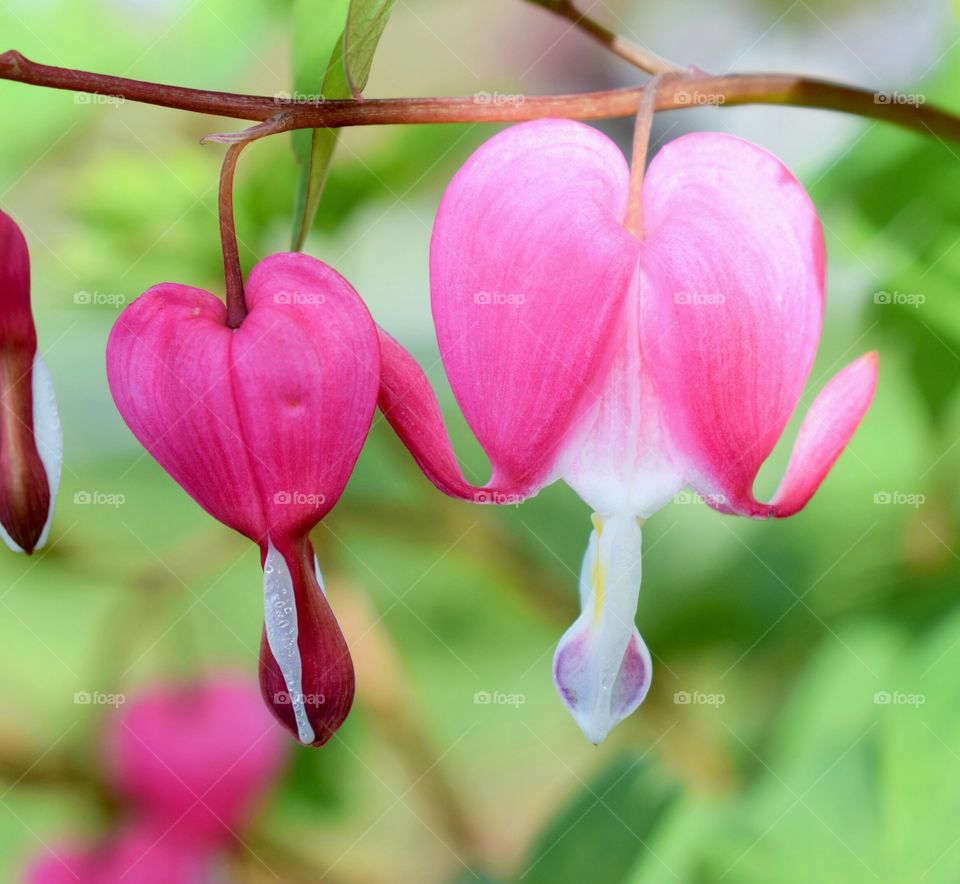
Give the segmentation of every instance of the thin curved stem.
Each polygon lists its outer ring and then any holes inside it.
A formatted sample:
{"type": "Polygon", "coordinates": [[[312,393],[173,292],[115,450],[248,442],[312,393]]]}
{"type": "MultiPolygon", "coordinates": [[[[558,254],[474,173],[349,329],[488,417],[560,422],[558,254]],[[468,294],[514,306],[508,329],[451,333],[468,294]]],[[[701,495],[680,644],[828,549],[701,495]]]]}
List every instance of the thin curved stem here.
{"type": "Polygon", "coordinates": [[[227,313],[227,327],[237,329],[247,314],[244,292],[243,272],[240,263],[236,235],[233,196],[233,184],[236,165],[245,143],[231,144],[225,155],[221,169],[219,195],[219,226],[221,239],[224,270],[227,313]]]}
{"type": "Polygon", "coordinates": [[[637,111],[632,148],[630,178],[629,199],[625,222],[625,228],[641,240],[643,235],[642,198],[642,188],[646,165],[646,157],[648,149],[657,95],[665,79],[670,74],[657,74],[647,83],[637,111]]]}
{"type": "Polygon", "coordinates": [[[684,68],[658,56],[635,43],[617,34],[578,9],[571,0],[528,0],[528,2],[541,6],[570,21],[577,27],[619,57],[638,68],[651,74],[684,72],[684,68]]]}
{"type": "MultiPolygon", "coordinates": [[[[523,96],[523,101],[500,103],[482,101],[480,96],[464,97],[379,99],[332,101],[305,104],[295,100],[190,89],[44,65],[27,60],[19,52],[0,53],[0,78],[28,84],[105,95],[161,106],[248,120],[266,120],[282,111],[290,115],[290,128],[334,128],[370,125],[483,122],[514,122],[551,117],[591,120],[634,116],[644,91],[642,87],[556,96],[523,96]]],[[[721,107],[751,104],[789,105],[838,111],[893,123],[928,136],[960,141],[960,116],[924,103],[907,101],[897,93],[879,93],[822,80],[787,74],[745,74],[718,76],[693,72],[659,89],[655,105],[657,112],[712,104],[721,107]]]]}
{"type": "Polygon", "coordinates": [[[221,168],[218,203],[220,232],[224,269],[227,312],[227,327],[237,329],[247,314],[244,290],[244,280],[240,261],[236,234],[233,193],[235,173],[240,154],[246,146],[257,139],[289,129],[290,117],[283,112],[268,120],[239,133],[219,134],[205,137],[201,143],[211,141],[229,144],[221,168]]]}

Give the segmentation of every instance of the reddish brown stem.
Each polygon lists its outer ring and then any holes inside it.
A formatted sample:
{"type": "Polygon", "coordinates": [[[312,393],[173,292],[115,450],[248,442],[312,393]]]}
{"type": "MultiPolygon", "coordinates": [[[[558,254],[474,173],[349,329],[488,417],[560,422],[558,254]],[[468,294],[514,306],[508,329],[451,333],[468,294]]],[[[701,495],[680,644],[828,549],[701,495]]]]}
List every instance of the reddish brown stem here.
{"type": "Polygon", "coordinates": [[[243,272],[240,263],[235,224],[233,189],[236,166],[241,152],[249,143],[265,136],[288,130],[291,120],[287,113],[279,113],[262,123],[236,134],[221,134],[209,136],[202,140],[229,144],[221,169],[219,192],[219,222],[224,268],[228,328],[238,328],[247,314],[244,290],[243,272]]]}
{"type": "MultiPolygon", "coordinates": [[[[251,120],[267,120],[282,110],[290,116],[290,128],[315,128],[372,125],[477,122],[512,122],[549,117],[562,117],[586,120],[634,116],[644,91],[642,87],[556,96],[516,96],[512,102],[497,103],[485,92],[472,97],[380,99],[333,101],[305,104],[293,100],[190,89],[32,63],[15,50],[0,54],[0,78],[41,86],[115,96],[129,100],[209,114],[251,120]]],[[[716,76],[692,72],[660,88],[654,108],[659,111],[713,104],[720,106],[752,104],[791,105],[840,111],[896,124],[924,134],[960,141],[960,117],[927,104],[903,102],[897,93],[877,93],[836,83],[787,74],[747,74],[716,76]]]]}
{"type": "Polygon", "coordinates": [[[227,315],[227,327],[237,329],[247,314],[244,292],[244,283],[236,236],[233,200],[233,184],[236,165],[245,143],[237,143],[230,146],[225,155],[221,170],[219,196],[219,222],[224,268],[227,315]]]}
{"type": "Polygon", "coordinates": [[[624,226],[639,239],[643,237],[642,188],[646,165],[646,160],[653,120],[655,102],[665,78],[670,75],[661,73],[654,76],[648,83],[637,113],[632,146],[630,196],[624,226]]]}
{"type": "Polygon", "coordinates": [[[617,34],[579,10],[571,0],[528,0],[536,5],[542,6],[554,13],[570,21],[580,29],[613,53],[638,68],[652,74],[683,72],[684,68],[658,56],[635,43],[617,34]]]}

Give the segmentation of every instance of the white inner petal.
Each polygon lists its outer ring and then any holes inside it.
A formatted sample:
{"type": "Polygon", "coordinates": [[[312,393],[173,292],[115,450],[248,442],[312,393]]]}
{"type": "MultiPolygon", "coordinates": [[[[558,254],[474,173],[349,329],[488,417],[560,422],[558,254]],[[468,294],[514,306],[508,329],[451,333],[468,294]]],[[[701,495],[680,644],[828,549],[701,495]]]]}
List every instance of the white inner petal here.
{"type": "Polygon", "coordinates": [[[648,652],[634,624],[641,580],[641,531],[637,519],[626,514],[604,518],[594,515],[594,526],[582,566],[580,582],[581,614],[561,639],[555,656],[554,670],[561,696],[586,736],[595,743],[602,741],[611,729],[642,702],[649,685],[651,667],[648,652]]]}
{"type": "Polygon", "coordinates": [[[603,520],[596,519],[597,524],[602,526],[601,530],[594,529],[593,535],[599,534],[594,550],[589,591],[583,614],[591,618],[591,643],[594,649],[593,660],[599,691],[596,700],[598,706],[609,708],[610,695],[631,635],[635,628],[634,620],[638,603],[642,572],[641,559],[641,531],[636,519],[632,517],[617,516],[603,520]]]}
{"type": "Polygon", "coordinates": [[[23,551],[22,547],[15,542],[0,522],[0,538],[12,552],[22,553],[23,551]]]}
{"type": "Polygon", "coordinates": [[[562,477],[592,509],[600,513],[629,512],[647,518],[671,500],[684,484],[682,475],[674,462],[671,445],[662,420],[661,407],[654,383],[644,363],[639,336],[639,303],[644,277],[638,269],[626,298],[615,343],[615,351],[598,400],[591,414],[586,417],[582,434],[572,447],[572,456],[565,462],[562,477]]]}
{"type": "Polygon", "coordinates": [[[315,738],[315,733],[307,717],[302,686],[302,662],[298,644],[298,625],[295,596],[292,578],[284,557],[269,543],[264,568],[264,604],[265,628],[269,647],[279,667],[287,689],[288,700],[293,707],[300,743],[311,744],[315,738]]]}
{"type": "Polygon", "coordinates": [[[38,352],[35,356],[32,373],[33,427],[35,443],[46,473],[50,497],[50,507],[45,524],[35,549],[42,548],[48,538],[60,482],[64,450],[61,424],[57,408],[53,381],[46,363],[38,352]]]}

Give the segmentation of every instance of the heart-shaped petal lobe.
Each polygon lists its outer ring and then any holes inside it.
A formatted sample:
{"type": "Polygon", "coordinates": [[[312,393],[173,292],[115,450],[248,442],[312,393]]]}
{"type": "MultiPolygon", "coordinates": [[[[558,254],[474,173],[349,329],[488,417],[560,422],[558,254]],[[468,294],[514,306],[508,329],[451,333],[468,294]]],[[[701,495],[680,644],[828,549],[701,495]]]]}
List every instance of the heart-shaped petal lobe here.
{"type": "Polygon", "coordinates": [[[228,329],[224,304],[207,291],[171,284],[156,286],[125,309],[114,326],[107,348],[107,374],[116,405],[134,434],[161,465],[209,514],[263,545],[269,535],[288,535],[309,530],[335,503],[349,477],[372,420],[379,383],[379,352],[374,323],[350,284],[323,263],[304,255],[278,254],[265,259],[251,272],[247,288],[248,315],[238,330],[228,329]]]}
{"type": "Polygon", "coordinates": [[[519,125],[501,132],[478,149],[452,180],[437,212],[430,252],[432,304],[441,356],[457,401],[494,468],[490,486],[517,492],[534,491],[556,477],[583,415],[602,393],[598,377],[609,359],[608,343],[635,268],[639,244],[622,226],[629,177],[623,155],[611,141],[592,128],[569,121],[547,120],[519,125]]]}
{"type": "Polygon", "coordinates": [[[819,341],[824,299],[824,255],[821,231],[815,210],[803,187],[775,157],[760,148],[732,136],[714,133],[697,133],[681,137],[663,148],[652,162],[646,176],[643,197],[646,237],[642,263],[650,282],[641,300],[641,341],[673,442],[683,462],[687,480],[710,498],[725,500],[728,510],[751,515],[770,515],[770,506],[756,503],[751,491],[755,476],[775,445],[801,397],[819,341]]]}

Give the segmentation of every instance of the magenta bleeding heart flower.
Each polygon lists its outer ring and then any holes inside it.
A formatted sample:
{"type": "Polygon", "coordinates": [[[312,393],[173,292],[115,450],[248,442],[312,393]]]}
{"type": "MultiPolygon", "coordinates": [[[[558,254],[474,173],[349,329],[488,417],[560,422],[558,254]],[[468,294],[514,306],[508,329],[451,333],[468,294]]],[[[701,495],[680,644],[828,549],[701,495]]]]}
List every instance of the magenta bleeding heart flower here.
{"type": "Polygon", "coordinates": [[[285,756],[282,733],[262,704],[255,688],[234,675],[222,675],[182,684],[156,684],[116,715],[103,741],[104,759],[117,791],[135,811],[137,823],[176,834],[184,841],[207,847],[231,844],[235,831],[244,827],[253,816],[267,788],[278,777],[285,756]]]}
{"type": "Polygon", "coordinates": [[[185,844],[164,830],[141,824],[134,824],[120,830],[104,841],[91,846],[83,843],[55,845],[31,861],[20,880],[27,884],[114,884],[121,881],[125,884],[208,884],[212,881],[223,881],[219,857],[198,849],[192,844],[185,844]]]}
{"type": "Polygon", "coordinates": [[[231,675],[220,675],[184,684],[153,686],[128,706],[121,706],[102,740],[104,765],[122,809],[122,820],[100,843],[67,845],[48,851],[29,865],[24,879],[32,884],[114,884],[117,880],[134,884],[199,884],[223,878],[222,856],[249,825],[270,785],[279,777],[285,754],[281,731],[264,708],[255,688],[231,675]]]}
{"type": "Polygon", "coordinates": [[[260,677],[263,696],[277,718],[305,744],[322,745],[348,715],[354,692],[354,672],[347,645],[327,601],[308,534],[337,501],[351,473],[371,423],[379,385],[379,353],[376,330],[369,313],[349,283],[320,261],[301,254],[276,254],[262,261],[251,271],[246,288],[247,315],[237,329],[228,328],[225,305],[211,293],[184,285],[164,284],[152,288],[123,311],[110,336],[107,351],[108,380],[115,401],[128,426],[152,456],[208,513],[259,544],[264,572],[265,623],[261,645],[260,677]]]}
{"type": "Polygon", "coordinates": [[[44,545],[48,536],[60,478],[63,454],[62,433],[50,374],[37,349],[37,339],[30,303],[30,270],[28,248],[20,227],[7,215],[0,210],[0,536],[11,550],[30,554],[44,545]]]}
{"type": "MultiPolygon", "coordinates": [[[[596,512],[580,578],[581,615],[561,639],[554,658],[554,678],[561,697],[588,738],[597,743],[644,699],[652,679],[650,655],[634,624],[641,574],[641,523],[689,485],[718,511],[758,518],[790,516],[807,504],[870,406],[877,378],[876,354],[864,355],[831,378],[807,409],[786,473],[769,504],[753,497],[754,480],[802,398],[819,342],[824,304],[824,252],[818,216],[803,187],[774,156],[736,137],[713,133],[687,134],[663,148],[649,165],[640,195],[644,232],[636,237],[623,224],[631,198],[629,169],[618,147],[599,132],[579,123],[549,120],[514,126],[484,144],[456,175],[445,194],[435,222],[431,250],[432,305],[441,356],[458,403],[493,467],[486,494],[493,502],[520,499],[561,478],[596,512]]],[[[461,475],[430,388],[417,364],[394,342],[384,338],[383,410],[428,476],[445,492],[468,499],[478,493],[461,475]]]]}

